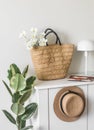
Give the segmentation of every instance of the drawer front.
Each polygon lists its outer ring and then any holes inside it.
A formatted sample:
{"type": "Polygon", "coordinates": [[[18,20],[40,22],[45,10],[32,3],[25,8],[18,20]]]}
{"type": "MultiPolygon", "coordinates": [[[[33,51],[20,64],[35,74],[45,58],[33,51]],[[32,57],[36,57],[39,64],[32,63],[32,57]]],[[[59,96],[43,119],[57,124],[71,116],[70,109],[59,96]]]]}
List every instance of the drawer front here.
{"type": "Polygon", "coordinates": [[[94,128],[94,85],[88,85],[88,130],[93,130],[94,128]]]}

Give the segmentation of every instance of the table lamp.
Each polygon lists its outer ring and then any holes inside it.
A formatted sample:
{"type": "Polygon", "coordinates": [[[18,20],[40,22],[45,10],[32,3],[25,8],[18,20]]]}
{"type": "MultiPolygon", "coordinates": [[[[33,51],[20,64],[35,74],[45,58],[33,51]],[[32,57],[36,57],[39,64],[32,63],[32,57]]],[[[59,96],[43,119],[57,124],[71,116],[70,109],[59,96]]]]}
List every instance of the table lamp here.
{"type": "Polygon", "coordinates": [[[87,71],[87,65],[88,55],[88,51],[94,51],[94,42],[89,40],[84,40],[79,42],[78,42],[77,46],[77,50],[80,51],[84,51],[85,61],[85,74],[86,76],[88,72],[87,71]]]}

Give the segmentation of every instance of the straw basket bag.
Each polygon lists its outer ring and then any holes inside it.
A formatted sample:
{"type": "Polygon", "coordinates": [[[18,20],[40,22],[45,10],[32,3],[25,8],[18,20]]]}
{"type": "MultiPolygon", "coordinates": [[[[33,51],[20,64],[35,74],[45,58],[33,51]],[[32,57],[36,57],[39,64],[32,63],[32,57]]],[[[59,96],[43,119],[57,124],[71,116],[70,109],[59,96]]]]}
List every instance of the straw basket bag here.
{"type": "Polygon", "coordinates": [[[36,74],[38,78],[38,79],[43,80],[49,80],[65,78],[67,74],[72,58],[74,47],[74,45],[72,44],[61,44],[60,40],[58,36],[54,30],[53,32],[53,30],[49,28],[45,30],[46,35],[44,36],[46,37],[51,33],[55,34],[56,38],[56,44],[48,45],[48,44],[47,42],[47,46],[39,46],[35,48],[32,48],[31,51],[32,60],[34,64],[36,74]]]}

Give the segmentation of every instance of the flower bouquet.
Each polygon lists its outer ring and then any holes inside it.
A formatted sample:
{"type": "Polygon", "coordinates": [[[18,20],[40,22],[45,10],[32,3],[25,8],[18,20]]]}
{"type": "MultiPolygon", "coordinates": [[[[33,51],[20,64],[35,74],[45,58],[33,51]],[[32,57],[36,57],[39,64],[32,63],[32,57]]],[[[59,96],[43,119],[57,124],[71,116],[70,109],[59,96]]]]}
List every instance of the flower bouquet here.
{"type": "Polygon", "coordinates": [[[20,33],[20,38],[24,37],[23,38],[25,39],[26,43],[26,45],[27,49],[31,49],[32,47],[45,46],[46,46],[47,40],[45,37],[45,33],[44,32],[40,33],[39,34],[37,28],[31,28],[30,30],[30,34],[27,34],[26,31],[22,31],[21,35],[20,33]]]}

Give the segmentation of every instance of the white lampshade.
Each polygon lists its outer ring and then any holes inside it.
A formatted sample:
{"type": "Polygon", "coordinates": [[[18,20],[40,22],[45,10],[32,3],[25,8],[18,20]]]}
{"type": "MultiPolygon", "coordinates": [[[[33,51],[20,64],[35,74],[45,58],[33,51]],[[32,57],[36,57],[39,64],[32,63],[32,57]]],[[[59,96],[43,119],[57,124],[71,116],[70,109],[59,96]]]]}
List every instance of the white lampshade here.
{"type": "Polygon", "coordinates": [[[94,42],[89,40],[84,40],[79,42],[78,42],[77,46],[77,50],[80,51],[84,51],[85,61],[85,75],[89,74],[88,73],[87,69],[88,70],[87,64],[88,66],[88,51],[94,51],[94,42]]]}
{"type": "Polygon", "coordinates": [[[78,42],[77,46],[77,50],[80,51],[94,51],[94,42],[89,40],[85,40],[78,42]]]}

